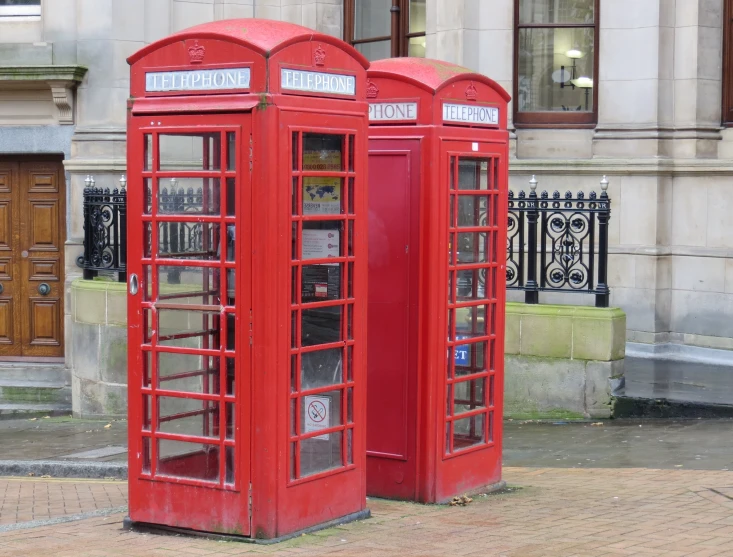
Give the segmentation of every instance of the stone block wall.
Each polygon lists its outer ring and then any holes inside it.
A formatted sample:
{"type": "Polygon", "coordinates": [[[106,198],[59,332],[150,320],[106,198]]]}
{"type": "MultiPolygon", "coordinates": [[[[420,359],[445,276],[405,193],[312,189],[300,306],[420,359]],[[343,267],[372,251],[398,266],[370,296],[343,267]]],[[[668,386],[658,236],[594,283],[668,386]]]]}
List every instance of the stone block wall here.
{"type": "Polygon", "coordinates": [[[127,418],[127,297],[126,284],[98,280],[88,281],[77,279],[71,283],[71,318],[73,325],[71,336],[70,356],[72,375],[72,409],[75,417],[104,417],[127,418]]]}
{"type": "Polygon", "coordinates": [[[612,416],[612,395],[623,383],[623,371],[625,348],[626,316],[621,310],[614,308],[595,308],[578,306],[532,305],[507,302],[505,338],[505,417],[526,419],[559,418],[607,418],[612,416]]]}

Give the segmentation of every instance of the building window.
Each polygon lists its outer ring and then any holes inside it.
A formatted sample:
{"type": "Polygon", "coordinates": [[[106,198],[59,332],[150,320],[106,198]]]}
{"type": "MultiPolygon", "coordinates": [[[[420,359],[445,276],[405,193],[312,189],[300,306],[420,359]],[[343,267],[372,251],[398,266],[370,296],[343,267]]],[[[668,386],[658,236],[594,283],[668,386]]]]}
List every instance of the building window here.
{"type": "Polygon", "coordinates": [[[15,19],[36,18],[41,15],[41,0],[0,0],[0,18],[11,18],[15,19]]]}
{"type": "Polygon", "coordinates": [[[370,60],[404,56],[425,57],[426,13],[426,0],[344,0],[345,39],[370,60]]]}
{"type": "Polygon", "coordinates": [[[515,78],[514,82],[515,114],[514,122],[520,127],[592,126],[597,120],[598,32],[599,0],[515,0],[515,78]]]}

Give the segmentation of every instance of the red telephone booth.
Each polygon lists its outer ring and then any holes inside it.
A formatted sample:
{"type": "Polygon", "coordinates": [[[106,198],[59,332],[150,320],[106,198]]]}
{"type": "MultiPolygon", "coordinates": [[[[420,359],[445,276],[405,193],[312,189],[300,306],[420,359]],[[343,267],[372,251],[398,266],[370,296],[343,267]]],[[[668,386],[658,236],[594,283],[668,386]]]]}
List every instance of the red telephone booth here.
{"type": "Polygon", "coordinates": [[[367,432],[367,493],[371,495],[436,503],[501,481],[501,453],[505,279],[508,173],[507,93],[492,80],[452,64],[426,59],[400,58],[373,62],[368,72],[367,97],[370,103],[369,158],[369,314],[367,432]]]}
{"type": "Polygon", "coordinates": [[[129,340],[129,514],[132,522],[272,539],[327,522],[365,516],[365,351],[367,246],[366,193],[367,138],[366,61],[355,49],[332,37],[283,22],[244,19],[217,22],[193,27],[149,45],[132,56],[128,128],[129,340]]]}

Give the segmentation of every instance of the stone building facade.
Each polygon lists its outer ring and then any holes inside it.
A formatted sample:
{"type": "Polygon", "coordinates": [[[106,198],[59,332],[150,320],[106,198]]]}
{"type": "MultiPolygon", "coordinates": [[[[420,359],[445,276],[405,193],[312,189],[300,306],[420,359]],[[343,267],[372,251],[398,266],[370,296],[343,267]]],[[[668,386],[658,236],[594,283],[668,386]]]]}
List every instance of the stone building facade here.
{"type": "MultiPolygon", "coordinates": [[[[523,189],[533,174],[548,191],[593,190],[603,175],[609,176],[612,207],[609,268],[612,303],[627,313],[627,341],[659,350],[678,345],[723,359],[733,347],[733,135],[724,124],[724,57],[727,0],[372,0],[368,6],[401,7],[402,13],[392,20],[392,53],[413,53],[456,63],[490,76],[518,98],[523,107],[511,115],[511,183],[514,190],[523,189]],[[551,41],[537,39],[556,22],[561,30],[568,21],[575,25],[561,52],[542,52],[551,41]],[[551,116],[524,114],[526,107],[553,112],[551,116]],[[408,10],[420,11],[422,20],[409,21],[408,10]]],[[[368,12],[359,0],[43,0],[39,1],[0,1],[0,162],[63,160],[65,214],[61,215],[64,263],[63,348],[49,361],[17,354],[0,363],[0,386],[46,381],[58,395],[31,394],[39,400],[68,404],[68,385],[75,376],[74,407],[78,414],[124,413],[124,359],[112,365],[109,375],[102,372],[108,357],[104,332],[121,314],[119,295],[110,287],[95,290],[95,305],[73,303],[71,285],[81,274],[75,263],[83,239],[82,192],[86,176],[94,175],[97,186],[114,187],[125,170],[125,126],[129,79],[127,57],[145,45],[181,29],[210,20],[257,17],[290,21],[353,41],[364,53],[384,33],[369,29],[368,12]]],[[[373,24],[381,28],[389,21],[382,13],[373,24]]],[[[565,298],[559,300],[592,304],[592,299],[565,298]]],[[[555,48],[564,39],[555,31],[555,48]]]]}

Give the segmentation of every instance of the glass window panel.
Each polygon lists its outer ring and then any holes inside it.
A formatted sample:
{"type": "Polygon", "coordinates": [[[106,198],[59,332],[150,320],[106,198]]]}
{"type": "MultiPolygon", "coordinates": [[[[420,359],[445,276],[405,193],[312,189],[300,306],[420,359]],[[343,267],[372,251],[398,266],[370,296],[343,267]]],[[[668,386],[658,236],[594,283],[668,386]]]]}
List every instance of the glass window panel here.
{"type": "Polygon", "coordinates": [[[152,426],[152,395],[142,395],[142,429],[145,431],[150,431],[152,426]]]}
{"type": "Polygon", "coordinates": [[[347,429],[347,464],[349,465],[353,464],[353,429],[347,429]]]}
{"type": "Polygon", "coordinates": [[[158,431],[166,433],[204,437],[218,437],[219,433],[217,428],[219,420],[219,403],[214,401],[204,401],[186,398],[158,397],[158,412],[159,418],[158,431]]]}
{"type": "Polygon", "coordinates": [[[158,257],[177,259],[213,260],[220,260],[220,223],[185,222],[171,221],[171,222],[158,222],[158,257]]]}
{"type": "Polygon", "coordinates": [[[144,197],[143,204],[144,202],[143,214],[150,215],[152,211],[152,190],[151,186],[152,180],[151,178],[143,178],[143,193],[144,197]]]}
{"type": "Polygon", "coordinates": [[[302,310],[301,337],[302,347],[312,346],[342,341],[342,320],[343,306],[337,306],[335,307],[330,307],[302,310]]]}
{"type": "MultiPolygon", "coordinates": [[[[355,168],[354,164],[355,158],[355,135],[349,135],[349,159],[348,172],[354,172],[355,168]]],[[[352,189],[353,182],[350,182],[350,186],[349,190],[351,195],[352,189]]]]}
{"type": "Polygon", "coordinates": [[[446,402],[446,415],[448,416],[452,416],[453,414],[451,406],[453,397],[453,389],[452,385],[447,385],[447,390],[446,388],[447,393],[446,402]]]}
{"type": "Polygon", "coordinates": [[[291,480],[296,480],[296,467],[297,449],[298,443],[294,442],[290,444],[290,476],[291,480]]]}
{"type": "Polygon", "coordinates": [[[485,389],[486,379],[482,378],[453,384],[454,408],[454,414],[456,415],[480,408],[486,407],[485,398],[485,389]]]}
{"type": "Polygon", "coordinates": [[[483,227],[488,225],[487,220],[487,213],[489,205],[489,196],[479,195],[462,195],[458,197],[459,210],[458,213],[458,227],[483,227]]]}
{"type": "Polygon", "coordinates": [[[152,235],[152,222],[147,222],[143,224],[143,256],[146,258],[150,258],[153,244],[152,235]]]}
{"type": "Polygon", "coordinates": [[[481,444],[485,442],[485,432],[484,428],[485,414],[479,414],[479,415],[453,421],[454,428],[453,439],[454,451],[458,451],[469,447],[481,444]]]}
{"type": "Polygon", "coordinates": [[[347,376],[349,382],[353,381],[353,346],[347,346],[347,376]]]}
{"type": "Polygon", "coordinates": [[[298,399],[292,399],[290,407],[290,425],[291,423],[290,431],[290,435],[293,436],[297,435],[297,431],[296,418],[298,410],[298,399]]]}
{"type": "Polygon", "coordinates": [[[151,309],[143,309],[142,315],[143,319],[143,333],[144,337],[143,339],[144,343],[149,344],[152,342],[153,332],[153,313],[151,309]]]}
{"type": "Polygon", "coordinates": [[[519,0],[519,24],[591,24],[594,20],[594,0],[519,0]]]}
{"type": "Polygon", "coordinates": [[[297,216],[299,215],[298,206],[298,202],[297,191],[300,182],[298,177],[293,177],[292,182],[292,215],[297,216]]]}
{"type": "Polygon", "coordinates": [[[161,439],[158,443],[158,454],[157,473],[160,475],[217,482],[219,478],[219,451],[218,446],[161,439]]]}
{"type": "Polygon", "coordinates": [[[298,346],[297,341],[298,343],[297,335],[298,311],[292,311],[291,314],[291,348],[297,348],[298,346]]]}
{"type": "Polygon", "coordinates": [[[302,171],[315,171],[338,172],[344,170],[344,160],[343,153],[345,136],[341,135],[313,133],[303,133],[303,150],[302,171]]]}
{"type": "Polygon", "coordinates": [[[487,233],[459,233],[457,236],[457,256],[458,264],[463,264],[488,263],[488,250],[489,246],[487,233]]]}
{"type": "Polygon", "coordinates": [[[143,265],[142,276],[142,283],[141,288],[143,295],[143,299],[146,301],[151,301],[153,298],[152,270],[152,267],[148,265],[143,265]]]}
{"type": "Polygon", "coordinates": [[[192,135],[188,134],[175,135],[163,134],[159,135],[160,171],[171,171],[180,170],[195,171],[220,170],[221,154],[221,135],[217,133],[192,135]]]}
{"type": "Polygon", "coordinates": [[[460,159],[458,173],[458,190],[488,190],[488,161],[476,159],[460,159]]]}
{"type": "Polygon", "coordinates": [[[354,416],[353,407],[353,388],[349,388],[347,391],[347,423],[353,423],[353,414],[354,416]]]}
{"type": "Polygon", "coordinates": [[[494,399],[495,390],[494,392],[495,377],[493,375],[490,377],[489,398],[489,404],[492,408],[495,404],[494,399]]]}
{"type": "Polygon", "coordinates": [[[315,259],[322,259],[336,257],[340,257],[344,255],[344,221],[308,221],[303,223],[302,238],[302,260],[315,259]]]}
{"type": "Polygon", "coordinates": [[[343,264],[324,264],[320,265],[306,265],[301,268],[301,299],[302,303],[322,302],[334,300],[342,299],[342,295],[341,284],[343,272],[343,264]]]}
{"type": "Polygon", "coordinates": [[[343,434],[342,430],[322,436],[306,439],[300,441],[300,477],[305,477],[344,466],[341,448],[343,434]]]}
{"type": "Polygon", "coordinates": [[[391,14],[392,0],[354,0],[354,40],[390,36],[391,32],[391,14]]]}
{"type": "Polygon", "coordinates": [[[343,179],[336,177],[303,177],[302,181],[303,185],[302,202],[302,214],[306,216],[317,215],[337,215],[343,213],[343,179]]]}
{"type": "Polygon", "coordinates": [[[236,134],[233,132],[227,132],[227,170],[232,171],[236,170],[236,134]]]}
{"type": "MultiPolygon", "coordinates": [[[[488,343],[484,341],[483,342],[462,344],[457,345],[454,352],[455,368],[455,377],[462,377],[484,372],[486,368],[486,360],[485,355],[488,348],[488,343]]],[[[458,342],[462,340],[461,335],[458,335],[458,342]]]]}
{"type": "Polygon", "coordinates": [[[151,439],[147,437],[143,437],[143,442],[142,469],[143,473],[150,473],[151,466],[150,465],[152,460],[151,455],[151,439]]]}
{"type": "Polygon", "coordinates": [[[226,316],[227,328],[227,332],[226,349],[229,351],[236,351],[236,318],[235,314],[231,313],[227,313],[226,316]]]}
{"type": "Polygon", "coordinates": [[[486,291],[485,287],[486,273],[486,269],[475,269],[473,270],[460,270],[457,274],[456,289],[457,301],[462,302],[486,299],[486,291]]]}
{"type": "Polygon", "coordinates": [[[347,295],[349,299],[354,297],[353,287],[355,278],[354,275],[354,263],[348,263],[348,290],[347,295]]]}
{"type": "Polygon", "coordinates": [[[220,358],[197,355],[158,352],[158,388],[166,390],[196,393],[218,393],[220,380],[219,367],[220,358]]]}
{"type": "Polygon", "coordinates": [[[235,451],[234,447],[229,446],[225,448],[225,474],[226,472],[225,482],[228,484],[235,484],[235,451]]]}
{"type": "Polygon", "coordinates": [[[158,300],[167,303],[213,305],[220,305],[220,268],[186,266],[157,266],[158,289],[158,300]]]}
{"type": "Polygon", "coordinates": [[[158,311],[159,324],[158,329],[158,344],[164,346],[172,346],[202,349],[209,349],[220,350],[220,337],[219,330],[220,312],[213,312],[174,310],[163,310],[158,311]]]}
{"type": "Polygon", "coordinates": [[[349,189],[348,193],[349,199],[349,214],[355,214],[355,191],[354,187],[355,183],[355,178],[349,178],[348,185],[349,189]]]}
{"type": "Polygon", "coordinates": [[[339,348],[305,353],[301,354],[301,391],[305,391],[331,385],[341,384],[343,380],[342,349],[339,348]]]}
{"type": "Polygon", "coordinates": [[[488,335],[488,329],[486,316],[488,311],[488,306],[484,305],[470,307],[456,308],[456,334],[464,338],[470,338],[488,335]]]}
{"type": "Polygon", "coordinates": [[[593,112],[594,42],[594,28],[563,28],[545,29],[526,28],[519,31],[519,39],[518,110],[522,112],[545,111],[593,112]]]}
{"type": "Polygon", "coordinates": [[[236,182],[235,178],[226,178],[226,195],[227,197],[226,201],[227,205],[226,214],[228,216],[236,216],[236,182]]]}
{"type": "Polygon", "coordinates": [[[291,152],[292,150],[292,171],[299,171],[298,158],[298,136],[299,136],[298,132],[293,132],[292,135],[291,152]]]}
{"type": "Polygon", "coordinates": [[[226,358],[227,386],[227,395],[234,395],[236,391],[236,371],[235,358],[226,358]]]}
{"type": "Polygon", "coordinates": [[[353,45],[357,50],[369,60],[371,61],[389,58],[391,57],[391,40],[385,40],[383,41],[378,41],[353,45]]]}
{"type": "Polygon", "coordinates": [[[158,180],[157,194],[158,198],[158,214],[197,215],[220,215],[220,178],[202,178],[174,178],[158,180]]]}
{"type": "Polygon", "coordinates": [[[143,387],[150,387],[152,379],[153,367],[153,355],[152,351],[143,351],[142,359],[143,363],[142,383],[143,387]]]}
{"type": "Polygon", "coordinates": [[[234,403],[226,403],[226,439],[234,440],[234,433],[236,430],[236,407],[234,403]]]}
{"type": "Polygon", "coordinates": [[[410,0],[409,5],[409,33],[422,33],[426,32],[426,0],[410,0]]]}
{"type": "Polygon", "coordinates": [[[144,171],[151,171],[153,168],[152,157],[153,159],[153,143],[151,134],[144,134],[144,171]]]}
{"type": "Polygon", "coordinates": [[[413,57],[424,58],[426,54],[426,36],[421,36],[419,37],[412,37],[408,39],[408,56],[413,57]]]}

